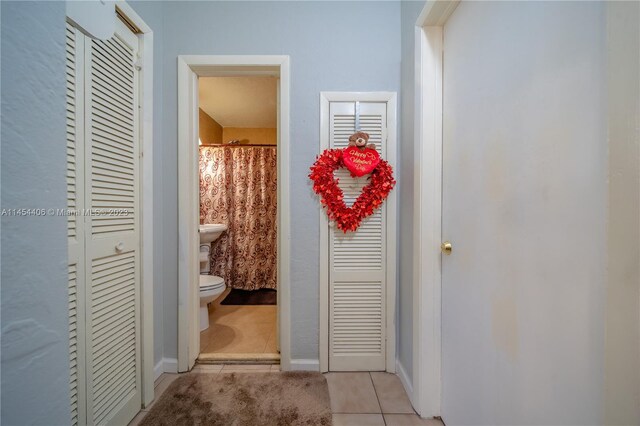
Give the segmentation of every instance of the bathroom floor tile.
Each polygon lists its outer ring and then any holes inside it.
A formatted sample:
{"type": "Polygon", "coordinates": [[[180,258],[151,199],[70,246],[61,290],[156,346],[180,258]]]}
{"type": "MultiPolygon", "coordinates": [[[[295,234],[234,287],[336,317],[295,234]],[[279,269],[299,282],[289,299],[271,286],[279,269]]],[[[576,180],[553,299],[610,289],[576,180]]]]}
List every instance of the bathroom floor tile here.
{"type": "Polygon", "coordinates": [[[223,352],[230,353],[238,352],[241,353],[263,353],[269,337],[271,333],[271,325],[267,324],[238,325],[215,324],[209,327],[214,327],[214,331],[209,339],[209,342],[202,352],[209,353],[223,352]]]}
{"type": "Polygon", "coordinates": [[[332,413],[381,413],[381,411],[371,378],[369,372],[360,372],[356,373],[329,373],[325,374],[329,390],[331,409],[332,413]]]}
{"type": "Polygon", "coordinates": [[[277,348],[276,337],[277,333],[276,330],[273,330],[267,341],[264,351],[266,353],[277,353],[277,348]]]}
{"type": "Polygon", "coordinates": [[[252,354],[275,353],[275,341],[277,318],[277,307],[260,305],[221,305],[220,303],[226,296],[231,289],[226,289],[209,307],[209,328],[201,333],[200,338],[201,355],[205,358],[209,355],[216,354],[252,354]]]}
{"type": "Polygon", "coordinates": [[[371,376],[380,404],[383,413],[413,414],[414,412],[411,403],[399,378],[394,374],[382,372],[371,372],[371,376]]]}

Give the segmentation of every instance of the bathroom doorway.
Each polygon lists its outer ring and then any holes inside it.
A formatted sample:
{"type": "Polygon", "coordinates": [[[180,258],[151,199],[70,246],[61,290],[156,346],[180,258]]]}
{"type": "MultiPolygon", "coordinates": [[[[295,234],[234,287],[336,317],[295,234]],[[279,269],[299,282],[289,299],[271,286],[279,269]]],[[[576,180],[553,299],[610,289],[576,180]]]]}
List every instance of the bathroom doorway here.
{"type": "Polygon", "coordinates": [[[200,243],[199,247],[200,325],[200,362],[250,361],[254,362],[277,363],[280,358],[277,346],[277,223],[277,76],[235,76],[231,77],[201,77],[198,83],[199,125],[199,219],[200,243]]]}
{"type": "Polygon", "coordinates": [[[181,249],[179,260],[178,371],[188,371],[197,362],[247,362],[280,363],[283,370],[289,369],[289,248],[288,143],[289,89],[288,56],[181,56],[178,61],[179,153],[179,234],[181,249]]]}

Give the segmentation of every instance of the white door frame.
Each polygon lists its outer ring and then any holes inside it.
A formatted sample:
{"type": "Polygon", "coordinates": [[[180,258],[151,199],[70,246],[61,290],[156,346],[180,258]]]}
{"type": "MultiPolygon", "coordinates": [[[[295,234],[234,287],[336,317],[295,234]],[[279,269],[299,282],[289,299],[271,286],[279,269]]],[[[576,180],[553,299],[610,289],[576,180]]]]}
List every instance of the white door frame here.
{"type": "MultiPolygon", "coordinates": [[[[329,148],[330,139],[330,119],[329,106],[330,102],[376,102],[387,103],[387,144],[393,148],[387,150],[387,160],[394,168],[397,163],[396,125],[397,119],[397,97],[395,92],[320,92],[320,101],[321,118],[320,127],[320,151],[329,148]]],[[[397,223],[397,196],[396,191],[391,191],[386,202],[387,206],[386,233],[391,237],[387,237],[386,272],[386,354],[385,359],[387,372],[396,373],[396,337],[395,314],[396,308],[396,286],[397,282],[396,269],[397,256],[396,247],[397,223]]],[[[329,246],[329,219],[323,211],[320,215],[319,292],[319,354],[320,372],[329,372],[329,260],[328,256],[329,246]]]]}
{"type": "Polygon", "coordinates": [[[200,351],[198,264],[199,239],[197,230],[199,222],[198,137],[198,77],[227,76],[277,76],[280,80],[279,88],[278,141],[277,147],[278,181],[277,213],[278,229],[278,284],[278,305],[279,343],[282,370],[290,370],[290,210],[289,181],[290,162],[289,158],[289,122],[290,108],[289,89],[290,85],[289,56],[281,55],[180,55],[178,61],[178,233],[178,372],[188,371],[194,364],[200,351]]]}
{"type": "Polygon", "coordinates": [[[413,292],[413,390],[412,401],[418,413],[423,417],[434,417],[441,415],[441,346],[441,254],[440,250],[442,219],[442,165],[443,37],[443,27],[458,5],[459,0],[428,0],[416,23],[415,34],[415,136],[414,251],[413,292]]]}
{"type": "Polygon", "coordinates": [[[119,1],[116,6],[120,13],[136,27],[140,30],[138,37],[140,41],[139,53],[142,66],[139,73],[141,81],[139,98],[141,111],[140,122],[141,141],[140,148],[140,174],[141,184],[140,188],[141,224],[141,317],[140,328],[142,335],[141,353],[142,369],[141,373],[142,391],[142,404],[146,407],[154,400],[154,349],[153,336],[154,332],[153,303],[154,276],[153,257],[153,225],[154,221],[153,196],[153,31],[135,11],[131,6],[123,1],[119,1]]]}

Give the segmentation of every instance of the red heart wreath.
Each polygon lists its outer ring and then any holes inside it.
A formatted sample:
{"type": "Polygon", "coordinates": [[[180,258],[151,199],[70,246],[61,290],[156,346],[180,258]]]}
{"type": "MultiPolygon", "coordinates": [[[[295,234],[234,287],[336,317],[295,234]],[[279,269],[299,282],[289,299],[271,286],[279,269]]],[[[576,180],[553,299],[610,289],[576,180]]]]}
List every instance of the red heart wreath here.
{"type": "Polygon", "coordinates": [[[343,149],[328,149],[321,154],[311,168],[310,178],[313,182],[313,189],[321,198],[321,203],[326,206],[329,219],[335,221],[338,228],[344,232],[356,230],[363,219],[369,216],[381,205],[395,185],[392,168],[386,161],[381,160],[370,175],[370,183],[364,187],[361,193],[351,207],[346,206],[342,189],[338,185],[338,181],[334,176],[334,171],[344,166],[343,149]]]}

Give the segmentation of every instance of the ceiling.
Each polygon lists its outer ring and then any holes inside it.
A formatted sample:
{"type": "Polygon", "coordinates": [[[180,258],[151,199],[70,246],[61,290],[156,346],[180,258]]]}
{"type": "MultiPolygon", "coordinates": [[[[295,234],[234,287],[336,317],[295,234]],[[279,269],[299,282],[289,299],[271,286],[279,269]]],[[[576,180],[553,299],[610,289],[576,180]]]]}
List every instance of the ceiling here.
{"type": "Polygon", "coordinates": [[[260,128],[276,128],[277,118],[277,78],[273,77],[200,77],[199,82],[199,98],[200,108],[223,127],[260,128]]]}

